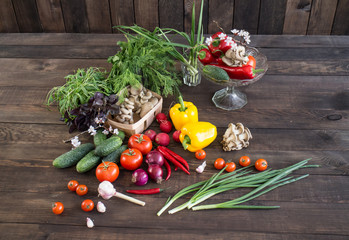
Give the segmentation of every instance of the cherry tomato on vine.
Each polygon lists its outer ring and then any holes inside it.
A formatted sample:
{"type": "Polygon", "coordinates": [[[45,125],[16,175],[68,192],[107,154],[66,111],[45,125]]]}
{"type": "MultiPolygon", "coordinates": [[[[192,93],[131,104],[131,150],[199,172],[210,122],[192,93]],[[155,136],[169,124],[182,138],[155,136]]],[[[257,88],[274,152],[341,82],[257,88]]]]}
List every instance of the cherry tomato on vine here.
{"type": "Polygon", "coordinates": [[[78,185],[77,189],[76,187],[76,192],[79,196],[83,196],[83,195],[87,194],[88,190],[87,186],[85,185],[78,185]]]}
{"type": "Polygon", "coordinates": [[[206,152],[202,149],[200,150],[199,150],[195,152],[195,156],[198,160],[202,160],[205,159],[206,155],[206,152]]]}
{"type": "Polygon", "coordinates": [[[251,162],[249,157],[247,156],[242,156],[239,160],[239,164],[244,167],[249,166],[251,162]]]}
{"type": "Polygon", "coordinates": [[[233,162],[228,162],[227,164],[226,162],[226,167],[225,171],[229,172],[233,172],[236,168],[236,164],[233,162]]]}
{"type": "Polygon", "coordinates": [[[107,161],[105,162],[103,162],[97,166],[96,171],[96,176],[99,181],[102,182],[106,180],[106,181],[113,182],[118,178],[119,174],[119,168],[116,163],[107,161]]]}
{"type": "Polygon", "coordinates": [[[57,215],[61,214],[64,210],[64,205],[60,202],[54,202],[56,203],[52,204],[52,209],[53,213],[57,215]]]}
{"type": "Polygon", "coordinates": [[[258,159],[255,163],[255,168],[259,171],[263,171],[267,169],[268,165],[267,161],[264,159],[258,159]]]}
{"type": "Polygon", "coordinates": [[[147,136],[143,134],[134,134],[129,138],[128,145],[129,148],[135,148],[139,150],[144,156],[152,150],[152,143],[151,139],[147,136]]]}
{"type": "Polygon", "coordinates": [[[82,211],[83,210],[87,212],[92,211],[94,208],[94,202],[92,200],[88,199],[84,200],[81,204],[82,211]]]}
{"type": "Polygon", "coordinates": [[[140,167],[143,161],[143,156],[140,150],[139,150],[135,148],[129,148],[122,153],[120,159],[120,163],[125,169],[130,170],[134,170],[140,167]]]}
{"type": "Polygon", "coordinates": [[[222,158],[217,158],[214,163],[214,167],[219,170],[223,169],[225,165],[225,160],[222,158]]]}
{"type": "Polygon", "coordinates": [[[72,191],[76,191],[76,187],[77,188],[79,184],[76,180],[72,180],[68,182],[68,186],[67,184],[69,190],[72,191]]]}

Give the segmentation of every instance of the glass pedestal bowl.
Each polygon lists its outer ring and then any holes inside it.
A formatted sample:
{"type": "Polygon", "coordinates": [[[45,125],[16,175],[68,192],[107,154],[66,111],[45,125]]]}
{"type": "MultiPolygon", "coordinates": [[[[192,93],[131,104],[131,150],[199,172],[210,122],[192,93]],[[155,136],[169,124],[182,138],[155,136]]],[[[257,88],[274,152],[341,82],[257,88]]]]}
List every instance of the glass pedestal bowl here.
{"type": "Polygon", "coordinates": [[[207,75],[203,70],[204,65],[198,62],[200,72],[204,77],[214,83],[225,86],[225,88],[218,91],[213,96],[212,100],[217,107],[226,110],[235,110],[239,109],[243,107],[247,104],[247,96],[243,93],[236,89],[236,87],[246,86],[251,84],[261,79],[266,72],[268,68],[267,60],[266,56],[259,52],[256,48],[250,47],[246,47],[246,55],[252,55],[256,60],[256,65],[255,69],[263,69],[263,71],[256,73],[253,79],[242,79],[244,80],[236,79],[231,79],[222,81],[215,79],[211,76],[207,75]]]}

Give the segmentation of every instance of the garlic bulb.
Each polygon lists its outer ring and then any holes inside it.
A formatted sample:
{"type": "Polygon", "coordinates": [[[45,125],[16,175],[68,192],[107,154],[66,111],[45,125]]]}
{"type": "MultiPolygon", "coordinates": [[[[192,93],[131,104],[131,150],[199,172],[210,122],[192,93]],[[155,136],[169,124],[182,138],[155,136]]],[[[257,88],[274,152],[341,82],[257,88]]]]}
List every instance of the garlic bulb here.
{"type": "Polygon", "coordinates": [[[88,217],[86,219],[87,223],[87,227],[89,228],[93,228],[94,226],[94,224],[92,220],[88,217]]]}
{"type": "Polygon", "coordinates": [[[116,191],[113,185],[108,181],[104,181],[99,184],[98,191],[99,194],[102,198],[107,200],[114,196],[115,196],[116,191]]]}
{"type": "Polygon", "coordinates": [[[102,213],[106,212],[106,208],[104,204],[100,201],[97,203],[97,211],[101,213],[102,213]]]}

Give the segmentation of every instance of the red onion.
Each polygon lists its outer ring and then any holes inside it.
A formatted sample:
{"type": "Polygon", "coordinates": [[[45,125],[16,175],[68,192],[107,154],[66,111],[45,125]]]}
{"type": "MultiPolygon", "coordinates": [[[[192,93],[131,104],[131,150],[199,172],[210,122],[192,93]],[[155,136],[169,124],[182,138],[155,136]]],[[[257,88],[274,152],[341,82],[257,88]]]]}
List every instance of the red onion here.
{"type": "Polygon", "coordinates": [[[159,165],[161,167],[164,163],[165,160],[163,155],[159,152],[155,150],[153,150],[146,155],[146,160],[145,160],[147,164],[152,165],[159,165]]]}
{"type": "Polygon", "coordinates": [[[161,184],[162,180],[163,172],[162,168],[158,165],[149,165],[148,170],[149,175],[151,179],[152,179],[157,182],[155,183],[161,184]]]}
{"type": "Polygon", "coordinates": [[[149,137],[152,141],[154,141],[156,136],[156,132],[154,130],[150,129],[146,131],[145,132],[144,134],[149,137]]]}
{"type": "Polygon", "coordinates": [[[132,182],[139,186],[141,186],[145,185],[148,181],[148,175],[145,170],[141,169],[138,169],[134,171],[132,175],[132,182]]]}

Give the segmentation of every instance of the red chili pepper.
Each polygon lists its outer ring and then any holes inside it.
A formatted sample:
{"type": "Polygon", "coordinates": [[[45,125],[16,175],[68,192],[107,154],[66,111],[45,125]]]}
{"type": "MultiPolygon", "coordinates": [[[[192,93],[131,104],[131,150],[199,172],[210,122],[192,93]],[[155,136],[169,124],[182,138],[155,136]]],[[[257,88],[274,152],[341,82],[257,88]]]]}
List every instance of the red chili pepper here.
{"type": "Polygon", "coordinates": [[[162,148],[158,148],[161,146],[158,146],[157,149],[159,152],[163,154],[165,158],[171,162],[176,166],[182,170],[189,175],[190,175],[190,172],[179,162],[171,155],[166,151],[165,152],[162,148]]]}
{"type": "Polygon", "coordinates": [[[154,189],[142,189],[126,190],[126,192],[134,194],[145,195],[149,195],[159,193],[163,191],[165,189],[156,188],[152,188],[154,189]]]}
{"type": "Polygon", "coordinates": [[[215,64],[217,65],[228,66],[223,62],[222,57],[217,57],[216,59],[215,57],[215,60],[212,64],[212,65],[215,64]]]}
{"type": "Polygon", "coordinates": [[[166,181],[170,178],[171,174],[171,169],[170,165],[166,159],[165,158],[164,164],[166,168],[167,172],[167,177],[166,175],[165,181],[166,181]]]}
{"type": "Polygon", "coordinates": [[[198,57],[201,63],[205,64],[203,65],[211,63],[215,60],[213,56],[209,50],[207,49],[203,49],[199,51],[198,57]]]}
{"type": "MultiPolygon", "coordinates": [[[[221,68],[226,71],[231,79],[237,79],[241,80],[246,79],[252,79],[254,78],[256,73],[263,71],[265,70],[263,69],[255,69],[251,66],[249,65],[245,65],[241,67],[231,67],[227,66],[215,65],[221,68]]],[[[213,63],[212,65],[214,65],[213,63]]]]}
{"type": "Polygon", "coordinates": [[[184,165],[187,169],[188,170],[189,170],[189,166],[187,162],[187,161],[177,154],[166,147],[162,146],[159,147],[161,148],[165,151],[169,153],[171,155],[178,161],[184,165]]]}

